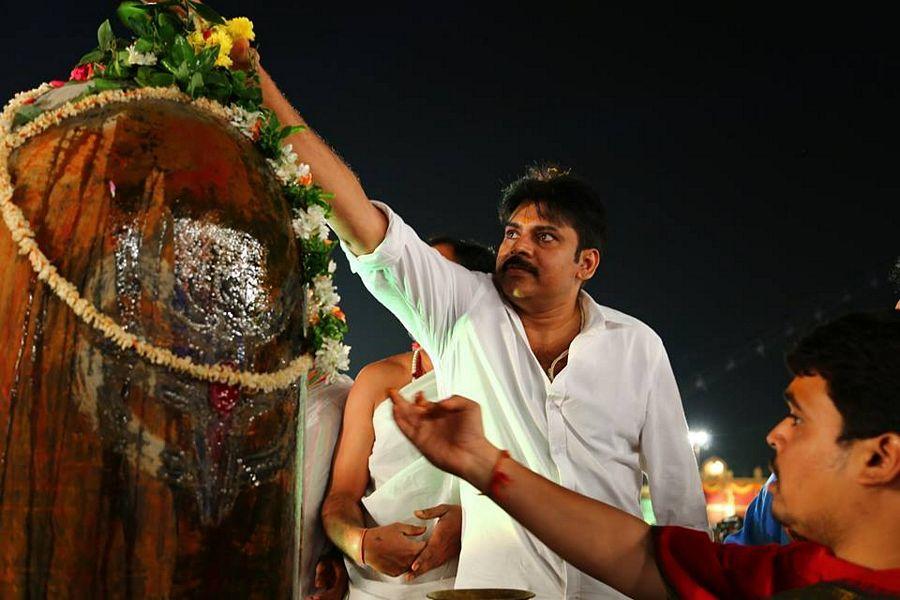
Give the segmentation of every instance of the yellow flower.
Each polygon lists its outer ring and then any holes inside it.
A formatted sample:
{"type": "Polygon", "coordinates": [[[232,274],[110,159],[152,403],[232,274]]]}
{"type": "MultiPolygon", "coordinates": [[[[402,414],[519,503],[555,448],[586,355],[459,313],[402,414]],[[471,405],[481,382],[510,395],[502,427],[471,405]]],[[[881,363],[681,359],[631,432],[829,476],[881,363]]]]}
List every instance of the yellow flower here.
{"type": "Polygon", "coordinates": [[[238,17],[226,21],[227,29],[234,40],[245,39],[252,42],[255,38],[255,34],[253,28],[253,24],[247,17],[238,17]]]}
{"type": "Polygon", "coordinates": [[[215,64],[216,66],[229,67],[233,64],[230,57],[230,53],[233,45],[233,40],[228,30],[225,26],[215,26],[210,34],[205,41],[207,47],[219,45],[219,52],[215,64]]]}
{"type": "Polygon", "coordinates": [[[187,38],[189,43],[197,53],[214,46],[218,46],[219,50],[215,63],[216,66],[227,67],[232,67],[232,61],[230,57],[230,53],[233,45],[233,39],[226,26],[218,25],[212,28],[202,31],[193,31],[187,38]]]}
{"type": "Polygon", "coordinates": [[[188,35],[187,39],[189,43],[196,53],[198,53],[206,47],[204,37],[202,32],[198,30],[195,30],[188,35]]]}

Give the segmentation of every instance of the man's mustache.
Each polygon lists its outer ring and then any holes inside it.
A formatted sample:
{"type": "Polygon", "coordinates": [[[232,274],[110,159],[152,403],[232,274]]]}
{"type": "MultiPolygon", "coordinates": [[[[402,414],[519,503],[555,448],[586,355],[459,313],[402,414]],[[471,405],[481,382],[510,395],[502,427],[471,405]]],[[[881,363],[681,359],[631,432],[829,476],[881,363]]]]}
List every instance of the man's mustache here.
{"type": "Polygon", "coordinates": [[[504,261],[500,268],[500,272],[505,272],[514,267],[527,271],[537,276],[538,272],[538,268],[518,255],[513,255],[504,261]]]}

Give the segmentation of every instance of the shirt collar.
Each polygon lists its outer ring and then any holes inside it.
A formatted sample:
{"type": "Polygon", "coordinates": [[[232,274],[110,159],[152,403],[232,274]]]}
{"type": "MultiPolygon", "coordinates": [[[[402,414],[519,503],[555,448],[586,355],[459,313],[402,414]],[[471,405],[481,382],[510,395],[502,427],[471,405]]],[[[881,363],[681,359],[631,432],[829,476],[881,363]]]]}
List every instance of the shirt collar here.
{"type": "Polygon", "coordinates": [[[601,306],[585,291],[581,290],[579,295],[579,299],[585,320],[582,330],[582,334],[595,328],[604,329],[607,324],[607,317],[604,313],[601,306]]]}

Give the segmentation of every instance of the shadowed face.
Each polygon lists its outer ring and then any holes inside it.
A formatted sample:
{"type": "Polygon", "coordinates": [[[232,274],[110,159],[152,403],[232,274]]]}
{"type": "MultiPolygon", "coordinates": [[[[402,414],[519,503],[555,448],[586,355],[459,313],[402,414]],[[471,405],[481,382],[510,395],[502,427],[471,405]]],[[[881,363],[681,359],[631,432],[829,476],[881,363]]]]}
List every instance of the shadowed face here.
{"type": "Polygon", "coordinates": [[[776,453],[772,468],[779,480],[770,486],[773,499],[773,514],[782,524],[806,538],[827,544],[845,529],[848,510],[852,505],[848,495],[854,486],[855,474],[849,459],[855,441],[838,441],[842,433],[843,419],[829,396],[826,380],[819,375],[795,377],[784,393],[790,413],[769,432],[766,440],[776,453]]]}
{"type": "Polygon", "coordinates": [[[595,249],[586,249],[578,252],[578,234],[572,226],[543,216],[534,202],[528,202],[521,205],[505,226],[503,240],[498,250],[495,278],[504,295],[514,304],[524,300],[565,300],[577,293],[583,283],[592,277],[599,262],[599,252],[595,249]]]}

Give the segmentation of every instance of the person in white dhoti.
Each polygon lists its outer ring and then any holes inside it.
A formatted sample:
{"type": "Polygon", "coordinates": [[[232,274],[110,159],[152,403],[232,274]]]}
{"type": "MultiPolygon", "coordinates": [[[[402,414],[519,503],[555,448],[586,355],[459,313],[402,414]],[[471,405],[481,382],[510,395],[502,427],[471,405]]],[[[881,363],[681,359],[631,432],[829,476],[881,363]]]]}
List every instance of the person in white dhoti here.
{"type": "Polygon", "coordinates": [[[329,555],[330,544],[324,533],[319,512],[325,495],[334,450],[340,429],[341,417],[353,380],[345,375],[340,375],[330,383],[321,378],[314,378],[308,386],[304,433],[304,460],[302,496],[302,518],[300,568],[301,593],[304,598],[316,594],[316,598],[341,598],[347,582],[340,583],[340,574],[335,573],[333,578],[324,577],[324,570],[335,569],[329,555]],[[323,583],[331,578],[330,585],[323,583]],[[338,588],[334,592],[329,588],[338,588]]]}
{"type": "MultiPolygon", "coordinates": [[[[461,512],[456,479],[432,467],[396,428],[387,396],[388,388],[402,388],[406,394],[422,392],[428,398],[437,399],[436,382],[430,357],[414,342],[412,351],[392,356],[368,365],[361,370],[349,395],[343,419],[343,427],[336,451],[330,487],[322,509],[323,526],[334,543],[348,554],[345,560],[350,581],[349,600],[423,598],[429,591],[453,587],[460,544],[461,512]]],[[[441,236],[429,242],[441,255],[470,269],[491,272],[495,256],[490,248],[441,236]]]]}
{"type": "MultiPolygon", "coordinates": [[[[549,173],[519,181],[503,199],[504,236],[494,275],[474,273],[443,259],[386,205],[370,202],[351,170],[310,130],[288,138],[298,155],[311,166],[323,188],[334,194],[329,222],[341,240],[351,266],[375,297],[392,311],[432,357],[440,396],[461,395],[480,402],[489,441],[510,451],[515,460],[566,487],[639,516],[642,475],[646,471],[658,523],[707,528],[706,514],[695,457],[688,442],[686,424],[677,387],[661,340],[645,323],[595,302],[581,287],[594,276],[605,244],[605,212],[596,191],[567,173],[549,173]]],[[[459,490],[464,517],[456,587],[514,587],[531,589],[542,599],[615,597],[616,592],[570,566],[474,488],[464,483],[459,490]]],[[[264,99],[285,124],[304,125],[263,69],[259,69],[264,99]]],[[[348,547],[348,555],[358,556],[360,548],[348,547]]]]}

